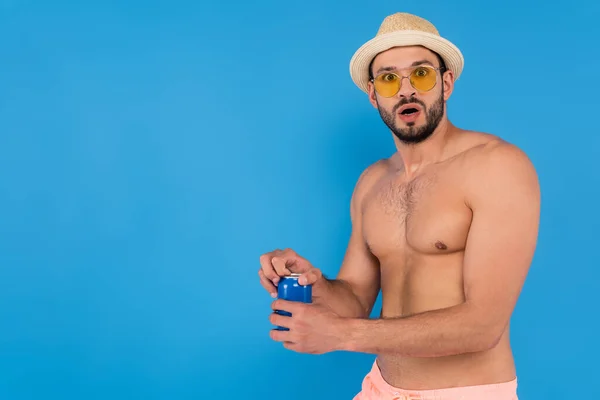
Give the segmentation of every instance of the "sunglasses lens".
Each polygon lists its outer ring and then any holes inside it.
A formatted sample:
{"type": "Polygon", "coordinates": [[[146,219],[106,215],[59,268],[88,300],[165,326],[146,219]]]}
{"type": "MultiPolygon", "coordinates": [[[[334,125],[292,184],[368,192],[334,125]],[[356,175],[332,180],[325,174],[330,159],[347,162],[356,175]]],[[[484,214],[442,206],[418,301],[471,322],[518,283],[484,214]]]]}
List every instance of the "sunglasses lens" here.
{"type": "Polygon", "coordinates": [[[434,69],[429,67],[418,67],[411,73],[410,78],[411,83],[413,87],[419,91],[425,92],[431,90],[435,86],[437,77],[434,69]]]}
{"type": "Polygon", "coordinates": [[[395,95],[398,91],[401,83],[401,79],[396,75],[392,73],[385,73],[376,77],[374,81],[374,85],[376,92],[383,97],[391,97],[395,95]]]}

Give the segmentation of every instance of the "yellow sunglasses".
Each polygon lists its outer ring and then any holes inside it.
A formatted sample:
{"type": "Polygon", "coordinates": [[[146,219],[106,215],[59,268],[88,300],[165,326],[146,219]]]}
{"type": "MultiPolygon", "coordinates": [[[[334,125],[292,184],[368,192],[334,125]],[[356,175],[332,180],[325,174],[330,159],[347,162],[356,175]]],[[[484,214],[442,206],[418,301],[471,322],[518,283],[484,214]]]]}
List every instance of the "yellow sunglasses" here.
{"type": "Polygon", "coordinates": [[[414,68],[408,76],[404,76],[393,72],[383,72],[371,80],[374,84],[376,92],[383,97],[389,98],[397,94],[401,87],[404,78],[408,78],[413,88],[420,92],[427,92],[434,88],[437,82],[437,71],[441,69],[428,66],[420,66],[415,68],[414,68]]]}

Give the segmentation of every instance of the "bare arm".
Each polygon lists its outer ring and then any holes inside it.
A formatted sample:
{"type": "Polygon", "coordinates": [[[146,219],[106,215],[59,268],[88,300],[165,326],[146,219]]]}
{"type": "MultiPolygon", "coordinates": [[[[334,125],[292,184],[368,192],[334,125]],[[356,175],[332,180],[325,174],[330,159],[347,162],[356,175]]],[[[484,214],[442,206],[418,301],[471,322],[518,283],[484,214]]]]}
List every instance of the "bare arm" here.
{"type": "Polygon", "coordinates": [[[363,198],[380,171],[381,165],[375,164],[361,174],[352,196],[350,207],[350,214],[352,225],[352,231],[341,268],[335,280],[324,279],[322,283],[325,288],[323,292],[323,302],[329,306],[335,313],[343,317],[367,318],[370,314],[380,288],[380,277],[379,262],[371,253],[363,238],[361,208],[363,198]]]}
{"type": "Polygon", "coordinates": [[[469,194],[469,205],[474,213],[465,251],[464,266],[464,284],[465,302],[448,308],[425,312],[402,318],[380,320],[342,319],[342,337],[340,346],[342,350],[371,353],[394,353],[408,356],[429,357],[458,354],[485,350],[495,346],[505,329],[516,303],[533,257],[537,239],[540,204],[539,183],[533,167],[525,155],[513,146],[503,144],[485,152],[485,160],[473,174],[475,191],[469,194]]]}
{"type": "Polygon", "coordinates": [[[352,195],[350,209],[352,225],[351,235],[341,267],[336,279],[326,279],[318,268],[314,267],[310,262],[296,253],[291,249],[277,250],[264,254],[259,258],[261,266],[258,272],[261,284],[273,297],[277,296],[277,285],[281,277],[293,272],[300,273],[299,281],[300,285],[313,284],[313,301],[327,306],[341,317],[363,318],[369,316],[380,288],[379,275],[379,263],[369,250],[363,238],[362,229],[361,204],[366,193],[385,168],[381,162],[374,164],[365,170],[359,178],[352,195]]]}

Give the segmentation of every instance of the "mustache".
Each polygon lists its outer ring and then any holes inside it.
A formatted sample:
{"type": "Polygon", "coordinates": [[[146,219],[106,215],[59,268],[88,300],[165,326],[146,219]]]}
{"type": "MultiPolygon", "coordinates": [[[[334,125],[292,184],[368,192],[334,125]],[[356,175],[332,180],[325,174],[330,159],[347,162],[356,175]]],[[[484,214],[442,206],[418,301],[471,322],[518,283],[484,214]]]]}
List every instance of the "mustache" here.
{"type": "Polygon", "coordinates": [[[422,106],[424,110],[426,110],[426,106],[424,102],[420,100],[413,97],[409,98],[402,98],[394,107],[392,112],[396,113],[398,109],[404,105],[412,103],[421,105],[422,106]]]}

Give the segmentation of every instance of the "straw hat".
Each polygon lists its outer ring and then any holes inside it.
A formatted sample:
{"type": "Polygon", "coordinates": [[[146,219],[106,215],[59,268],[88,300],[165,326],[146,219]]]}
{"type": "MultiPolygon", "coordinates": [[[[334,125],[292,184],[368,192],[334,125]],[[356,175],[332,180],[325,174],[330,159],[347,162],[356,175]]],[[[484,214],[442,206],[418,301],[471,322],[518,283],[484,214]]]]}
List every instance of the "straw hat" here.
{"type": "Polygon", "coordinates": [[[394,47],[401,46],[421,45],[439,54],[445,62],[448,69],[453,71],[456,81],[461,74],[464,66],[464,59],[460,50],[448,40],[440,36],[439,32],[433,24],[423,18],[407,13],[396,13],[385,18],[380,27],[375,37],[364,44],[354,54],[350,62],[350,74],[355,84],[364,92],[368,93],[369,67],[372,60],[377,54],[394,47]]]}

